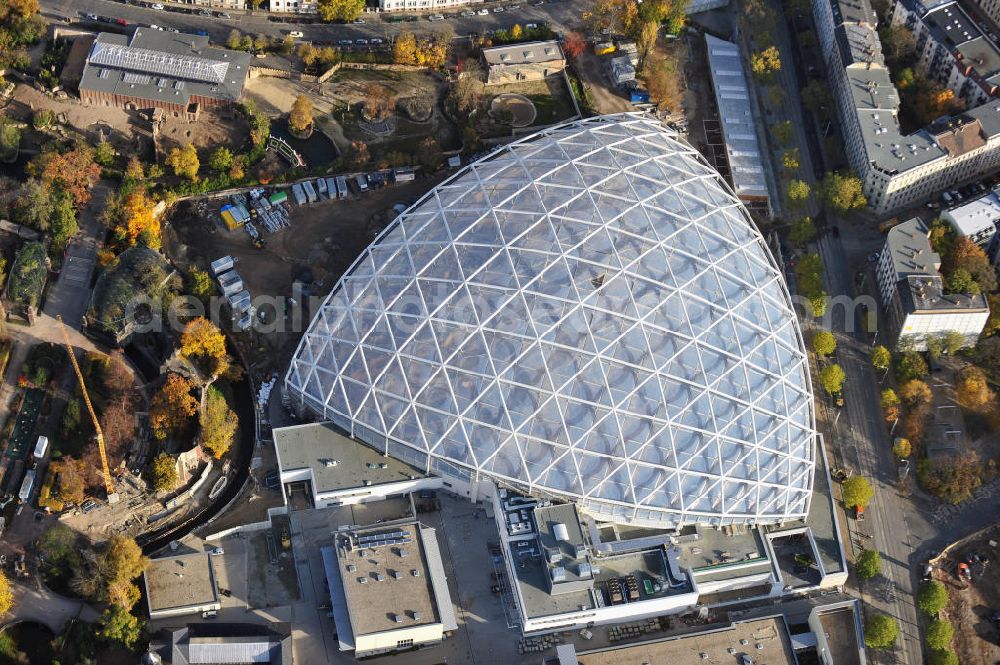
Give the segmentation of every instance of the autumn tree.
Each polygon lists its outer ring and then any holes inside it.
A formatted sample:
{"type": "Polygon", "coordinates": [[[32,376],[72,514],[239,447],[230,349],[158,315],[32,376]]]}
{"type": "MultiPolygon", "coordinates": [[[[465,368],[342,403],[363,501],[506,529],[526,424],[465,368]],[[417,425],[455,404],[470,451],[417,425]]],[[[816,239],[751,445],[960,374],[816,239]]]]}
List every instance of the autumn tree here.
{"type": "Polygon", "coordinates": [[[899,415],[899,410],[900,400],[896,392],[891,388],[886,388],[881,393],[880,403],[887,421],[893,421],[897,419],[899,415]]]}
{"type": "Polygon", "coordinates": [[[957,270],[965,270],[983,291],[994,291],[997,287],[996,274],[987,256],[983,250],[966,236],[959,236],[953,240],[942,262],[942,271],[947,275],[951,275],[957,270]]]}
{"type": "Polygon", "coordinates": [[[917,379],[912,379],[901,385],[898,393],[901,401],[907,408],[911,409],[928,404],[933,400],[933,394],[929,386],[924,381],[917,379]]]}
{"type": "Polygon", "coordinates": [[[4,573],[0,570],[0,616],[6,615],[13,608],[15,599],[13,593],[9,580],[4,573]]]}
{"type": "Polygon", "coordinates": [[[198,400],[193,397],[191,393],[193,387],[187,379],[175,373],[169,373],[165,383],[153,397],[150,404],[150,424],[156,437],[161,440],[166,438],[172,433],[184,428],[188,423],[190,419],[198,410],[198,400]]]}
{"type": "Polygon", "coordinates": [[[361,141],[352,141],[350,148],[346,157],[351,168],[358,169],[362,169],[367,165],[370,160],[370,156],[367,144],[361,141]]]}
{"type": "Polygon", "coordinates": [[[181,148],[173,148],[168,155],[165,161],[166,164],[173,169],[175,175],[179,177],[183,177],[193,181],[197,179],[197,175],[200,167],[200,162],[195,148],[193,144],[189,143],[181,148]]]}
{"type": "Polygon", "coordinates": [[[92,187],[100,177],[101,170],[94,160],[94,150],[88,146],[84,145],[66,152],[43,151],[25,167],[28,174],[38,178],[46,185],[60,189],[72,197],[74,205],[78,210],[90,200],[92,187]]]}
{"type": "Polygon", "coordinates": [[[124,359],[124,355],[121,350],[114,350],[110,355],[102,373],[102,383],[109,395],[117,396],[132,391],[134,385],[132,373],[124,359]]]}
{"type": "Polygon", "coordinates": [[[846,376],[842,368],[837,364],[831,364],[822,368],[819,373],[819,379],[823,389],[830,395],[841,392],[846,376]]]}
{"type": "Polygon", "coordinates": [[[328,22],[334,21],[343,22],[347,22],[352,21],[360,16],[363,12],[365,8],[365,0],[318,0],[316,10],[321,20],[328,22]]]}
{"type": "Polygon", "coordinates": [[[782,153],[782,162],[783,168],[789,171],[796,171],[800,166],[800,156],[799,149],[796,147],[785,149],[782,153]]]}
{"type": "Polygon", "coordinates": [[[797,179],[788,181],[786,193],[789,205],[796,209],[804,206],[810,194],[811,188],[807,182],[797,179]]]}
{"type": "Polygon", "coordinates": [[[586,50],[586,42],[581,34],[577,32],[569,32],[565,34],[562,46],[563,53],[569,60],[574,60],[586,50]]]}
{"type": "Polygon", "coordinates": [[[842,214],[865,207],[868,203],[863,193],[863,185],[859,177],[853,174],[846,174],[835,172],[827,172],[818,184],[818,194],[825,204],[842,214]]]}
{"type": "Polygon", "coordinates": [[[207,452],[217,459],[221,459],[232,446],[239,423],[236,415],[229,407],[225,396],[218,389],[211,387],[207,392],[204,408],[200,416],[201,433],[200,437],[202,445],[207,452]]]}
{"type": "Polygon", "coordinates": [[[426,173],[433,173],[441,166],[443,159],[440,145],[434,137],[427,137],[421,141],[420,148],[420,162],[426,173]]]}
{"type": "Polygon", "coordinates": [[[199,317],[187,323],[181,336],[179,354],[195,363],[205,376],[215,378],[227,371],[231,363],[231,359],[227,354],[225,337],[221,330],[209,320],[203,317],[199,317]]]}
{"type": "Polygon", "coordinates": [[[69,456],[65,456],[51,463],[51,471],[59,475],[59,497],[65,503],[71,503],[79,505],[84,501],[86,488],[86,473],[82,461],[69,456]]]}
{"type": "Polygon", "coordinates": [[[927,376],[929,371],[926,363],[920,353],[913,351],[907,351],[897,356],[894,367],[894,371],[897,381],[904,383],[912,379],[921,379],[927,376]]]}
{"type": "Polygon", "coordinates": [[[153,461],[151,467],[151,479],[155,490],[160,491],[171,491],[177,484],[178,480],[178,476],[176,468],[176,462],[173,457],[165,453],[160,453],[153,461]]]}
{"type": "Polygon", "coordinates": [[[776,46],[772,45],[751,54],[751,69],[755,76],[764,81],[768,81],[772,79],[774,74],[781,71],[782,66],[780,54],[776,46]]]}
{"type": "MultiPolygon", "coordinates": [[[[133,439],[136,427],[135,410],[129,395],[119,395],[105,407],[100,416],[100,423],[104,441],[105,449],[111,468],[116,467],[124,458],[133,439]]],[[[98,468],[99,460],[96,450],[97,446],[96,442],[88,448],[87,459],[98,468]]]]}
{"type": "Polygon", "coordinates": [[[988,383],[985,373],[979,368],[973,365],[969,365],[961,370],[957,376],[957,382],[955,387],[957,400],[962,407],[974,411],[982,410],[984,406],[993,401],[994,395],[988,383]]]}
{"type": "Polygon", "coordinates": [[[820,330],[813,334],[812,343],[813,351],[820,356],[828,356],[835,352],[837,345],[835,336],[830,331],[820,330]]]}
{"type": "Polygon", "coordinates": [[[891,354],[885,346],[878,345],[873,348],[871,355],[871,361],[873,366],[876,370],[883,371],[887,370],[891,363],[891,354]]]}
{"type": "Polygon", "coordinates": [[[419,39],[410,31],[402,30],[396,38],[393,44],[393,61],[397,64],[422,66],[427,67],[440,67],[444,65],[447,58],[448,40],[445,35],[437,35],[419,39]]]}
{"type": "Polygon", "coordinates": [[[674,110],[679,109],[683,97],[682,68],[676,56],[672,54],[664,56],[654,52],[647,57],[640,72],[640,76],[644,81],[651,100],[668,109],[674,110]]]}
{"type": "Polygon", "coordinates": [[[912,453],[912,446],[910,441],[903,437],[897,437],[894,442],[893,447],[893,453],[897,458],[904,459],[909,457],[912,453]]]}
{"type": "Polygon", "coordinates": [[[298,133],[302,133],[309,129],[313,123],[313,105],[309,98],[301,94],[295,100],[290,111],[288,121],[291,129],[298,133]]]}

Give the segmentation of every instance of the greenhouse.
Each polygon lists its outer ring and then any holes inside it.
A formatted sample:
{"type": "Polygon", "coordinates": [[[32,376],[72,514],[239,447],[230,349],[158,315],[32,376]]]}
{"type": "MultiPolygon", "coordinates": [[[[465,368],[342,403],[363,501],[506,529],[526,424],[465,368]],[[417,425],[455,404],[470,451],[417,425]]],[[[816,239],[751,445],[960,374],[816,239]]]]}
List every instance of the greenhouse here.
{"type": "Polygon", "coordinates": [[[655,118],[639,113],[578,120],[519,140],[464,168],[411,206],[370,245],[333,288],[300,343],[286,378],[287,391],[316,416],[332,421],[363,442],[433,472],[468,483],[487,478],[531,494],[572,500],[598,518],[646,526],[777,523],[807,515],[816,455],[813,403],[806,352],[782,274],[739,199],[699,154],[655,118]]]}

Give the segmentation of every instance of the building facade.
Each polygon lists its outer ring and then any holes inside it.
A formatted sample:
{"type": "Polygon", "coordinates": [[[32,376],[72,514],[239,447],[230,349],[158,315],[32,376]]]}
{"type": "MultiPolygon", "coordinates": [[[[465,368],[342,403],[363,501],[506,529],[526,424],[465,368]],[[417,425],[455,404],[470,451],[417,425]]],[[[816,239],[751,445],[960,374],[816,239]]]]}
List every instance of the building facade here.
{"type": "Polygon", "coordinates": [[[447,9],[474,4],[481,4],[484,0],[379,0],[379,10],[384,12],[405,11],[429,11],[437,9],[447,9]]]}
{"type": "Polygon", "coordinates": [[[864,193],[872,210],[878,214],[886,214],[926,200],[946,189],[981,177],[1000,167],[1000,104],[984,103],[956,116],[943,118],[929,126],[907,135],[903,134],[898,118],[900,100],[884,60],[877,32],[877,19],[868,0],[814,0],[813,11],[831,90],[837,105],[845,153],[852,168],[862,180],[864,193]]]}
{"type": "Polygon", "coordinates": [[[291,13],[314,14],[317,12],[317,7],[318,3],[314,0],[269,0],[269,8],[272,13],[291,13]]]}

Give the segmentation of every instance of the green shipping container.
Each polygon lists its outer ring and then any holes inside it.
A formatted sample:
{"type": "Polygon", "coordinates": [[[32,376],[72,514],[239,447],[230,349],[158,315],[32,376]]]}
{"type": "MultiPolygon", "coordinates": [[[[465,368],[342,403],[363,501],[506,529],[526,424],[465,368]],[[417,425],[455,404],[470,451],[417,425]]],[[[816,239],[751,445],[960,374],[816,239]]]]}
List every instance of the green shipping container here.
{"type": "Polygon", "coordinates": [[[277,192],[269,197],[269,203],[277,205],[275,204],[285,203],[287,200],[287,194],[282,191],[281,192],[277,192]]]}

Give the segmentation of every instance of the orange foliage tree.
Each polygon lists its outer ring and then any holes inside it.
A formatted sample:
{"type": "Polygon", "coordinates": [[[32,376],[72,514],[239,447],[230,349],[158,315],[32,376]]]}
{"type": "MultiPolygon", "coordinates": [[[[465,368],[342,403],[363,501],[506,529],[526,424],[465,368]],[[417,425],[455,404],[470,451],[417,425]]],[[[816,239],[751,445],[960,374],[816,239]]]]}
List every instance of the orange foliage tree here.
{"type": "Polygon", "coordinates": [[[64,153],[52,151],[40,153],[28,166],[28,173],[38,178],[48,186],[55,186],[71,196],[77,210],[90,200],[92,187],[100,177],[101,170],[94,160],[94,151],[88,146],[82,146],[64,153]]]}
{"type": "Polygon", "coordinates": [[[191,393],[193,387],[189,381],[180,375],[171,373],[168,377],[166,382],[154,396],[150,406],[150,422],[155,436],[159,439],[165,439],[168,435],[185,427],[198,410],[198,402],[191,393]]]}

